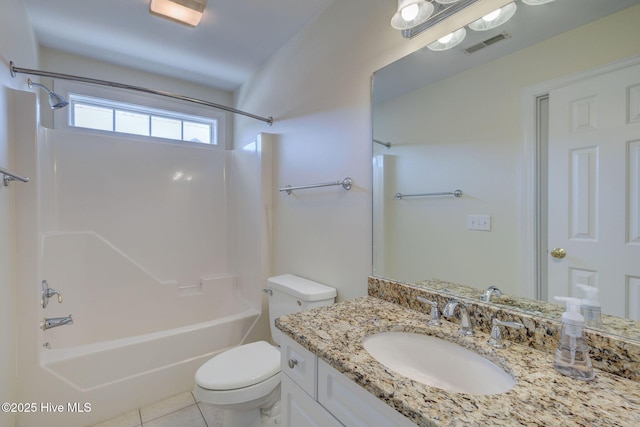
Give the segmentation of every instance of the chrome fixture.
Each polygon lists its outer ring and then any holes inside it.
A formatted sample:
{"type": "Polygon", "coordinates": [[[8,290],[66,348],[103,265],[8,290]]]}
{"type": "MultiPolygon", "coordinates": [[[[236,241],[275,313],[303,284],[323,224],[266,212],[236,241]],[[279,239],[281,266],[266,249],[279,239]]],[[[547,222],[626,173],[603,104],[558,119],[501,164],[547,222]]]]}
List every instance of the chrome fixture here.
{"type": "Polygon", "coordinates": [[[501,321],[496,318],[492,318],[492,328],[491,332],[490,337],[487,343],[491,346],[495,348],[505,348],[506,346],[503,341],[500,326],[510,327],[517,329],[521,329],[525,327],[522,323],[516,322],[501,321]]]}
{"type": "MultiPolygon", "coordinates": [[[[415,13],[417,6],[410,3],[420,3],[416,0],[412,1],[399,2],[398,11],[392,20],[392,27],[402,30],[403,37],[410,39],[415,37],[431,27],[444,21],[480,0],[433,0],[431,13],[420,21],[417,17],[410,21],[405,20],[400,27],[393,24],[399,20],[403,21],[401,11],[408,10],[410,6],[415,13]],[[403,7],[404,3],[408,6],[403,7]]],[[[466,25],[472,31],[487,31],[502,25],[512,18],[517,9],[516,2],[512,1],[466,25]]],[[[431,50],[440,51],[450,49],[461,43],[466,35],[466,31],[461,27],[426,46],[431,50]]],[[[521,0],[524,4],[535,7],[555,0],[521,0]]]]}
{"type": "Polygon", "coordinates": [[[29,181],[29,178],[27,177],[20,176],[12,173],[2,168],[0,168],[0,172],[3,176],[3,185],[5,186],[9,186],[10,182],[16,180],[20,181],[25,182],[25,183],[29,181]]]}
{"type": "Polygon", "coordinates": [[[39,87],[43,89],[48,93],[49,97],[49,103],[51,109],[59,109],[65,107],[69,104],[63,97],[55,93],[50,90],[45,86],[39,83],[32,82],[32,80],[28,78],[27,82],[30,89],[34,86],[39,87]]]}
{"type": "Polygon", "coordinates": [[[390,149],[391,147],[391,143],[389,142],[385,142],[375,139],[373,139],[373,142],[380,145],[384,146],[386,149],[390,149]]]}
{"type": "Polygon", "coordinates": [[[66,74],[30,69],[16,67],[12,61],[10,61],[10,73],[13,78],[18,73],[47,77],[58,79],[75,81],[92,84],[117,88],[136,91],[198,104],[202,106],[209,107],[228,112],[242,115],[265,122],[271,127],[274,121],[272,117],[263,117],[230,107],[187,96],[125,84],[115,82],[84,77],[66,74]]]}
{"type": "Polygon", "coordinates": [[[492,296],[501,297],[502,293],[498,287],[492,285],[487,288],[483,293],[480,298],[482,301],[486,302],[490,302],[492,296]]]}
{"type": "Polygon", "coordinates": [[[473,335],[472,325],[467,304],[457,299],[451,299],[445,306],[442,312],[442,315],[448,318],[455,317],[455,310],[458,306],[460,314],[460,321],[461,325],[458,331],[460,335],[469,336],[473,335]]]}
{"type": "Polygon", "coordinates": [[[480,0],[460,0],[445,4],[439,1],[432,4],[433,9],[431,14],[422,22],[415,23],[414,25],[401,28],[403,37],[410,39],[415,37],[431,27],[443,21],[480,0]]]}
{"type": "Polygon", "coordinates": [[[262,289],[264,290],[262,291],[270,296],[274,295],[273,294],[273,290],[269,288],[265,288],[266,289],[262,289]]]}
{"type": "Polygon", "coordinates": [[[398,7],[396,12],[393,16],[390,23],[393,28],[400,30],[406,30],[417,26],[425,22],[432,14],[434,10],[434,5],[430,1],[422,0],[398,0],[398,7]]]}
{"type": "Polygon", "coordinates": [[[69,316],[53,318],[44,318],[42,324],[42,329],[45,330],[53,328],[64,325],[73,324],[72,314],[69,315],[69,316]]]}
{"type": "Polygon", "coordinates": [[[350,190],[352,184],[352,180],[350,177],[346,177],[344,180],[340,181],[324,183],[298,186],[293,187],[289,185],[285,187],[279,189],[280,192],[286,191],[289,196],[293,192],[291,191],[297,190],[315,188],[331,186],[342,186],[346,190],[350,190]]]}
{"type": "Polygon", "coordinates": [[[42,300],[41,298],[42,307],[45,308],[47,307],[49,298],[54,297],[52,296],[57,295],[57,297],[58,303],[62,303],[62,296],[60,292],[52,288],[49,288],[48,284],[46,280],[43,280],[41,285],[42,287],[42,300]]]}
{"type": "Polygon", "coordinates": [[[450,192],[423,193],[421,194],[406,194],[398,193],[393,197],[397,200],[401,200],[404,198],[423,197],[442,196],[452,195],[459,199],[463,194],[462,190],[457,189],[456,191],[450,192]]]}
{"type": "Polygon", "coordinates": [[[477,20],[467,25],[469,28],[475,31],[486,31],[497,27],[505,23],[514,16],[517,9],[515,2],[511,2],[500,8],[483,16],[477,20]]]}
{"type": "Polygon", "coordinates": [[[199,24],[206,6],[206,0],[151,0],[149,8],[150,13],[175,22],[187,25],[191,27],[195,27],[199,24]]]}
{"type": "Polygon", "coordinates": [[[437,305],[437,302],[433,301],[431,301],[419,295],[416,299],[420,302],[431,305],[430,319],[427,324],[431,326],[439,326],[441,323],[439,319],[439,313],[437,305]]]}

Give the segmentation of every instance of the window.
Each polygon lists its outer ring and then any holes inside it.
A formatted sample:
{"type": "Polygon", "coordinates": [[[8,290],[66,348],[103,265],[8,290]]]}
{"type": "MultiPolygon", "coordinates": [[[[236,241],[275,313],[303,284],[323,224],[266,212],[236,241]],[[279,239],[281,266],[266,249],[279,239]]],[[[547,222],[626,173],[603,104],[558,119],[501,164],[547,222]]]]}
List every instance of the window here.
{"type": "Polygon", "coordinates": [[[165,110],[148,107],[70,93],[68,97],[70,104],[70,126],[74,127],[166,139],[177,141],[218,145],[218,120],[210,118],[184,114],[179,112],[165,110]]]}

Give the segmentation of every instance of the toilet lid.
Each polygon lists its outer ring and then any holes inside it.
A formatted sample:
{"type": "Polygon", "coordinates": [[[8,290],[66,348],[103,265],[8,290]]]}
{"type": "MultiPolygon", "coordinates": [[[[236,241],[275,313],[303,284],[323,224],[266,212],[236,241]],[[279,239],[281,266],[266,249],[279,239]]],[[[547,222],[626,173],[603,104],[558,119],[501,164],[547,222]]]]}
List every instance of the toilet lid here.
{"type": "Polygon", "coordinates": [[[198,369],[195,376],[195,380],[200,387],[212,390],[230,390],[247,387],[262,382],[280,372],[280,352],[272,345],[264,341],[260,341],[243,345],[226,351],[212,358],[198,369]]]}

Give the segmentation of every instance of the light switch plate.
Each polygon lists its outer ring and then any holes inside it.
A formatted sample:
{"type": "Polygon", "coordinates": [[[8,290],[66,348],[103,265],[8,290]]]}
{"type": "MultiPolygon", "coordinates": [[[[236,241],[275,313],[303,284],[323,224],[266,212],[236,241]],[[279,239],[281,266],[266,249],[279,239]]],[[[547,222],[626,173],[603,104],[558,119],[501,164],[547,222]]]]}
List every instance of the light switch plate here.
{"type": "Polygon", "coordinates": [[[490,231],[491,229],[491,215],[468,215],[467,218],[467,230],[490,231]]]}

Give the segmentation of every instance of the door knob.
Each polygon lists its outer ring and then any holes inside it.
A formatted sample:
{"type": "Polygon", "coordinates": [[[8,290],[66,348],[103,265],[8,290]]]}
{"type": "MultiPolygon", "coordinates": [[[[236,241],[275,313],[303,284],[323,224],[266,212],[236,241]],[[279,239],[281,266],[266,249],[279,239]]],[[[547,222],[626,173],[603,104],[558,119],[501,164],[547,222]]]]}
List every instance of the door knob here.
{"type": "Polygon", "coordinates": [[[562,248],[554,248],[550,253],[552,257],[560,259],[564,258],[566,255],[566,251],[562,248]]]}

